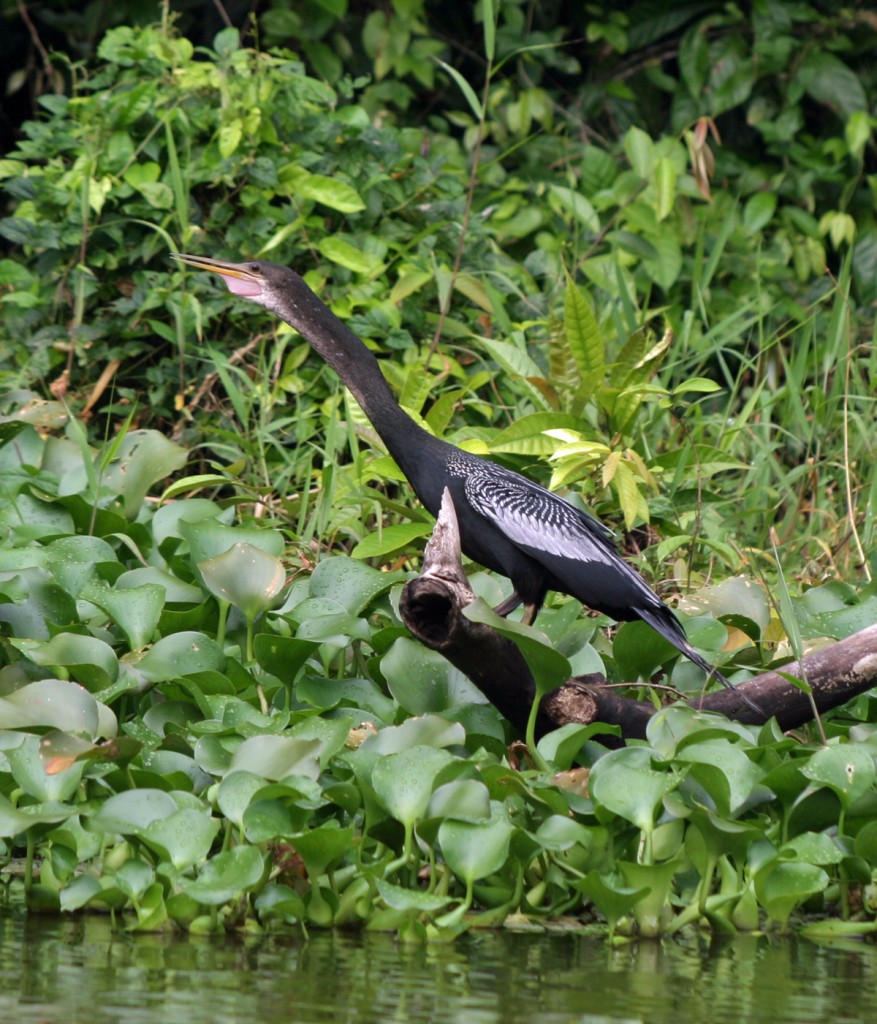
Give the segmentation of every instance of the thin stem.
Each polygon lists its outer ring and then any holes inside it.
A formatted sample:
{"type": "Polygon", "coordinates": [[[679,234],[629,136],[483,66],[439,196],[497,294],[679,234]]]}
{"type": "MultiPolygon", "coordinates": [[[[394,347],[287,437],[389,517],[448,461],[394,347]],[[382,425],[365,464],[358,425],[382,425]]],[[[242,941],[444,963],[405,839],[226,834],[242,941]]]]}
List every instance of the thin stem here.
{"type": "Polygon", "coordinates": [[[472,208],[480,163],[480,155],[485,133],[485,119],[491,84],[492,63],[488,62],[481,105],[481,115],[475,145],[473,150],[472,165],[462,222],[450,278],[450,286],[448,290],[448,300],[442,304],[435,332],[424,364],[428,367],[440,343],[444,322],[449,311],[450,299],[455,281],[459,274],[472,208]]]}

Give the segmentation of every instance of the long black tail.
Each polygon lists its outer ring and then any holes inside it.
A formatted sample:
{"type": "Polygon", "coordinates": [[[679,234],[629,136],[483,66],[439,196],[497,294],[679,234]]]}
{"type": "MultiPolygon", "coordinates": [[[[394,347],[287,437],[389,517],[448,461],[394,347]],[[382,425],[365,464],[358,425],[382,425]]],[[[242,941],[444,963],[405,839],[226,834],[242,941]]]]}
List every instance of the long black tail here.
{"type": "Polygon", "coordinates": [[[739,688],[729,681],[714,667],[709,664],[690,644],[679,621],[667,606],[660,605],[656,608],[637,609],[640,618],[671,643],[690,660],[703,670],[707,675],[738,695],[741,700],[753,710],[763,716],[763,711],[743,692],[739,688]]]}

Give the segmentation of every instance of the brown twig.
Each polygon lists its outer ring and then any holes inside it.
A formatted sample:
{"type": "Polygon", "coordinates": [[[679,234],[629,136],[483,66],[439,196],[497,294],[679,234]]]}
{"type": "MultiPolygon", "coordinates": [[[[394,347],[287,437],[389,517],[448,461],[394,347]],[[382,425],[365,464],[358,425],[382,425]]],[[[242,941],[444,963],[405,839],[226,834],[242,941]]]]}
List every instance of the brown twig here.
{"type": "Polygon", "coordinates": [[[35,25],[31,19],[24,0],[18,0],[17,6],[20,15],[27,28],[33,43],[40,55],[44,66],[44,72],[50,81],[53,77],[54,73],[54,69],[48,52],[42,43],[35,25]]]}

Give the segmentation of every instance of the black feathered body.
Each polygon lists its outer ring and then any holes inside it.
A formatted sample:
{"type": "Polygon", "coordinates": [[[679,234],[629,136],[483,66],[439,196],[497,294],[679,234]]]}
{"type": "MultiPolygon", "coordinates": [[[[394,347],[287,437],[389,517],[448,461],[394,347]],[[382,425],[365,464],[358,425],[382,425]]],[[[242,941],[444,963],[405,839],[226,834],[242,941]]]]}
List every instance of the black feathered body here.
{"type": "Polygon", "coordinates": [[[516,593],[502,605],[504,613],[524,602],[532,619],[549,590],[565,593],[619,621],[642,619],[708,673],[725,682],[691,647],[677,618],[616,551],[611,532],[598,521],[552,493],[520,475],[433,437],[404,412],[395,400],[372,352],[310,289],[292,269],[259,261],[237,264],[199,257],[180,257],[184,262],[223,274],[231,291],[251,299],[278,315],[300,333],[337,373],[358,401],[426,509],[437,516],[445,487],[450,490],[459,523],[462,551],[471,559],[511,579],[516,593]]]}
{"type": "Polygon", "coordinates": [[[565,593],[618,621],[643,620],[688,654],[692,652],[678,619],[616,550],[612,533],[600,522],[543,487],[514,472],[431,437],[431,459],[420,458],[406,468],[406,454],[390,449],[424,506],[437,516],[445,486],[450,490],[459,523],[462,550],[470,559],[509,578],[525,606],[540,608],[548,591],[565,593]]]}

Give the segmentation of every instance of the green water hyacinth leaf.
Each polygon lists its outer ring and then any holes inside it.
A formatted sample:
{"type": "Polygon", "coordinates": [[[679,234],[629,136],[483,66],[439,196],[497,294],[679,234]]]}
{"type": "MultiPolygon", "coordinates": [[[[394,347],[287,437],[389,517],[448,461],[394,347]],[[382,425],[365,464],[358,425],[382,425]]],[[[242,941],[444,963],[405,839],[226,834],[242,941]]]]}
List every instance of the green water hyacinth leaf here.
{"type": "Polygon", "coordinates": [[[291,682],[308,659],[319,650],[319,642],[267,633],[261,633],[254,638],[254,656],[261,667],[284,682],[291,682]]]}
{"type": "Polygon", "coordinates": [[[123,835],[138,835],[154,822],[165,819],[176,813],[178,807],[173,798],[163,790],[145,788],[116,794],[106,799],[96,813],[85,818],[83,824],[88,830],[123,835]]]}
{"type": "Polygon", "coordinates": [[[146,844],[170,861],[177,870],[182,870],[206,860],[220,827],[220,822],[205,811],[184,807],[169,816],[152,822],[137,834],[146,844]]]}
{"type": "Polygon", "coordinates": [[[574,723],[569,723],[541,737],[537,747],[539,752],[556,770],[565,771],[569,769],[587,741],[592,735],[620,734],[620,728],[616,726],[607,726],[601,723],[595,723],[585,726],[574,723]]]}
{"type": "Polygon", "coordinates": [[[100,736],[115,736],[118,722],[110,709],[96,701],[85,689],[75,683],[57,679],[44,679],[27,685],[0,698],[0,729],[15,729],[37,727],[52,727],[90,740],[100,736]]]}
{"type": "Polygon", "coordinates": [[[71,533],[73,529],[73,522],[67,511],[58,506],[39,500],[25,490],[19,493],[8,496],[0,506],[0,533],[7,538],[7,542],[15,546],[21,546],[52,537],[71,533]]]}
{"type": "Polygon", "coordinates": [[[48,624],[58,627],[79,621],[75,600],[58,585],[47,571],[40,567],[27,567],[18,571],[0,573],[0,621],[9,624],[8,633],[17,637],[46,640],[50,638],[51,632],[48,624]]]}
{"type": "Polygon", "coordinates": [[[103,486],[122,497],[125,515],[129,521],[135,518],[149,489],[156,483],[184,466],[188,455],[186,450],[167,439],[163,434],[153,430],[135,430],[129,432],[122,440],[113,460],[101,477],[103,486]]]}
{"type": "MultiPolygon", "coordinates": [[[[184,540],[183,525],[196,523],[203,520],[213,519],[227,527],[233,518],[233,508],[224,510],[214,501],[204,498],[189,498],[184,501],[166,503],[156,510],[151,523],[152,532],[156,545],[160,547],[170,538],[184,540]]],[[[217,551],[211,554],[221,553],[217,551]]]]}
{"type": "Polygon", "coordinates": [[[10,643],[37,665],[48,668],[63,667],[74,677],[76,681],[90,690],[102,689],[112,684],[118,676],[119,664],[116,654],[108,644],[95,637],[71,633],[60,633],[47,642],[10,639],[10,643]]]}
{"type": "Polygon", "coordinates": [[[262,549],[246,542],[236,542],[222,554],[197,564],[205,586],[213,595],[239,609],[248,621],[252,621],[260,614],[273,606],[285,584],[286,578],[284,567],[279,560],[262,549]]]}
{"type": "Polygon", "coordinates": [[[676,755],[676,761],[691,764],[691,774],[703,787],[714,801],[719,814],[726,816],[735,816],[752,795],[763,774],[762,770],[753,762],[739,746],[722,739],[717,739],[685,745],[676,755]]]}
{"type": "Polygon", "coordinates": [[[306,912],[303,900],[295,890],[289,887],[269,882],[259,893],[255,900],[255,907],[261,920],[266,921],[274,919],[287,920],[300,920],[304,918],[306,912]]]}
{"type": "Polygon", "coordinates": [[[163,638],[137,658],[130,659],[129,664],[149,682],[154,683],[163,682],[194,673],[214,670],[223,672],[226,662],[225,656],[219,645],[203,633],[191,631],[182,631],[163,638]]]}
{"type": "Polygon", "coordinates": [[[297,740],[315,741],[319,742],[318,755],[321,769],[327,768],[331,758],[344,748],[347,742],[350,730],[350,723],[343,719],[332,719],[319,716],[310,716],[299,721],[290,729],[289,734],[297,740]]]}
{"type": "Polygon", "coordinates": [[[281,838],[285,841],[290,835],[300,830],[309,814],[295,816],[299,821],[294,820],[292,810],[289,805],[279,800],[258,799],[252,802],[244,813],[242,825],[246,840],[253,844],[261,844],[281,838]]]}
{"type": "Polygon", "coordinates": [[[663,708],[649,719],[646,730],[648,744],[664,758],[671,759],[689,744],[715,740],[719,738],[730,743],[740,743],[745,750],[752,741],[752,728],[721,716],[680,704],[674,704],[663,708]]]}
{"type": "Polygon", "coordinates": [[[137,916],[137,922],[132,930],[156,932],[162,929],[169,917],[169,912],[165,900],[165,893],[164,886],[158,882],[154,882],[135,903],[135,909],[137,916]]]}
{"type": "Polygon", "coordinates": [[[206,517],[192,522],[182,520],[177,523],[178,530],[189,545],[192,562],[196,570],[200,562],[207,561],[227,551],[236,543],[246,543],[258,547],[276,558],[280,556],[284,549],[283,535],[278,531],[252,527],[228,526],[214,517],[206,517]]]}
{"type": "Polygon", "coordinates": [[[664,929],[664,916],[669,910],[669,902],[673,879],[680,867],[674,860],[661,864],[647,864],[628,862],[619,862],[618,866],[627,886],[632,889],[645,889],[643,896],[633,904],[632,911],[641,935],[651,938],[659,936],[664,929]]]}
{"type": "Polygon", "coordinates": [[[86,766],[84,762],[76,763],[65,770],[48,774],[41,753],[41,739],[34,735],[23,736],[23,742],[15,748],[5,751],[16,783],[29,795],[40,802],[61,801],[68,800],[76,793],[86,766]]]}
{"type": "Polygon", "coordinates": [[[340,827],[333,820],[320,827],[301,834],[289,837],[289,842],[304,860],[309,877],[314,880],[326,872],[329,866],[340,860],[353,849],[355,832],[353,826],[340,827]]]}
{"type": "Polygon", "coordinates": [[[582,824],[562,815],[552,815],[541,824],[536,832],[536,836],[543,848],[552,850],[565,851],[579,844],[588,849],[592,844],[592,830],[587,828],[582,824]]]}
{"type": "Polygon", "coordinates": [[[390,908],[402,911],[415,911],[419,913],[435,912],[445,907],[451,900],[450,896],[431,893],[418,889],[407,889],[382,879],[378,878],[376,884],[379,895],[390,908]]]}
{"type": "Polygon", "coordinates": [[[871,820],[855,835],[854,848],[855,855],[863,859],[873,868],[877,865],[877,821],[871,820]]]}
{"type": "Polygon", "coordinates": [[[465,616],[471,621],[488,625],[509,638],[517,645],[525,658],[540,692],[546,692],[566,682],[572,674],[568,659],[561,655],[541,631],[514,621],[504,619],[497,615],[483,599],[479,598],[464,609],[465,616]]]}
{"type": "Polygon", "coordinates": [[[404,572],[382,572],[352,558],[336,556],[322,560],[315,568],[308,585],[309,595],[313,598],[328,598],[338,603],[353,615],[359,615],[380,595],[388,591],[393,585],[407,579],[404,572]]]}
{"type": "Polygon", "coordinates": [[[148,584],[163,588],[165,602],[176,604],[199,604],[203,598],[202,591],[196,586],[181,579],[164,570],[154,566],[141,566],[123,573],[116,581],[116,587],[120,590],[130,590],[148,584]]]}
{"type": "Polygon", "coordinates": [[[351,639],[366,641],[371,640],[371,629],[366,619],[349,613],[338,603],[328,598],[308,598],[296,607],[294,614],[299,623],[298,630],[298,638],[346,648],[351,639]]]}
{"type": "Polygon", "coordinates": [[[391,694],[397,702],[411,714],[418,715],[443,712],[460,705],[485,703],[486,699],[470,680],[437,652],[431,651],[410,638],[402,637],[394,642],[381,661],[381,670],[391,694]]]}
{"type": "Polygon", "coordinates": [[[696,806],[687,814],[692,826],[685,831],[685,850],[699,872],[703,875],[711,870],[711,863],[716,862],[722,853],[743,857],[748,845],[760,837],[758,831],[754,826],[722,818],[701,806],[696,806]]]}
{"type": "Polygon", "coordinates": [[[655,669],[671,658],[677,651],[668,641],[641,621],[625,622],[619,629],[613,640],[613,654],[626,678],[635,679],[648,679],[655,669]]]}
{"type": "Polygon", "coordinates": [[[622,881],[592,870],[585,878],[572,883],[572,887],[577,890],[599,910],[606,918],[609,930],[609,940],[612,941],[619,920],[631,911],[634,906],[648,893],[648,887],[632,887],[624,885],[622,881]]]}
{"type": "Polygon", "coordinates": [[[438,840],[444,858],[453,872],[469,886],[478,880],[499,871],[508,859],[510,842],[514,828],[505,818],[497,817],[487,823],[477,823],[455,820],[445,820],[438,829],[438,840]]]}
{"type": "Polygon", "coordinates": [[[266,786],[266,780],[262,776],[238,767],[235,771],[227,773],[221,782],[217,794],[217,805],[223,815],[239,827],[242,827],[244,814],[256,794],[266,786]]]}
{"type": "Polygon", "coordinates": [[[815,784],[827,787],[836,793],[846,811],[873,786],[875,779],[875,769],[873,757],[865,747],[848,744],[840,744],[823,748],[816,752],[801,769],[802,773],[815,784]]]}
{"type": "Polygon", "coordinates": [[[679,777],[670,772],[658,772],[651,767],[655,752],[643,747],[627,747],[611,752],[598,760],[592,769],[589,781],[590,793],[595,801],[611,812],[624,818],[646,832],[652,831],[655,821],[655,812],[660,800],[677,785],[679,777]]]}
{"type": "Polygon", "coordinates": [[[298,699],[316,708],[324,710],[340,706],[361,709],[363,716],[374,720],[375,724],[392,721],[397,711],[397,704],[382,692],[375,683],[368,679],[354,679],[331,680],[307,674],[296,682],[295,691],[298,699]]]}
{"type": "Polygon", "coordinates": [[[378,532],[371,533],[358,542],[351,552],[353,559],[362,559],[386,556],[403,548],[414,542],[430,535],[433,528],[430,523],[404,523],[384,527],[378,532]]]}
{"type": "Polygon", "coordinates": [[[4,796],[0,793],[0,838],[10,838],[26,832],[36,825],[54,824],[65,821],[77,813],[77,809],[74,805],[52,802],[26,805],[20,808],[16,807],[4,796]]]}
{"type": "Polygon", "coordinates": [[[465,731],[461,725],[436,715],[425,715],[421,717],[409,719],[398,726],[392,726],[381,730],[364,744],[361,750],[367,750],[379,755],[386,755],[405,750],[416,745],[421,745],[439,748],[463,744],[466,737],[465,731]]]}
{"type": "Polygon", "coordinates": [[[760,873],[756,879],[756,895],[769,917],[783,928],[787,925],[789,917],[795,908],[812,896],[822,891],[828,886],[830,879],[823,869],[813,864],[794,862],[782,862],[760,873]]]}
{"type": "Polygon", "coordinates": [[[437,787],[431,795],[425,817],[430,818],[452,818],[457,820],[480,821],[489,820],[491,813],[490,794],[488,788],[478,779],[467,778],[455,780],[437,787]]]}
{"type": "Polygon", "coordinates": [[[153,639],[166,599],[165,587],[154,584],[144,584],[135,588],[119,589],[112,588],[100,580],[93,580],[86,583],[80,592],[80,597],[101,608],[124,633],[133,652],[141,650],[153,639]]]}
{"type": "Polygon", "coordinates": [[[239,846],[214,857],[205,864],[197,879],[180,881],[181,891],[199,903],[209,905],[217,905],[228,902],[257,885],[261,881],[264,871],[264,860],[260,850],[252,846],[239,846]]]}
{"type": "Polygon", "coordinates": [[[70,912],[80,909],[85,906],[96,896],[102,892],[101,884],[97,879],[89,875],[81,875],[72,881],[60,894],[60,910],[70,912]]]}
{"type": "Polygon", "coordinates": [[[801,598],[790,599],[803,635],[813,637],[824,636],[841,639],[865,628],[877,621],[877,594],[870,594],[854,599],[849,586],[838,581],[831,582],[807,591],[801,598]]]}
{"type": "Polygon", "coordinates": [[[231,763],[233,752],[240,743],[237,737],[222,737],[215,735],[205,735],[198,740],[194,749],[194,758],[199,767],[206,773],[218,776],[224,776],[227,772],[231,763]]]}
{"type": "Polygon", "coordinates": [[[196,793],[200,793],[214,781],[211,777],[200,769],[193,757],[176,750],[160,749],[150,752],[144,752],[139,760],[144,770],[164,779],[170,784],[185,790],[191,789],[196,793]]]}
{"type": "Polygon", "coordinates": [[[155,880],[155,871],[147,862],[134,858],[127,861],[115,872],[113,879],[117,887],[131,899],[138,900],[155,880]]]}
{"type": "Polygon", "coordinates": [[[98,575],[98,571],[110,571],[119,565],[115,551],[107,541],[99,537],[78,535],[63,537],[51,542],[45,549],[45,567],[51,572],[55,579],[71,596],[78,597],[83,586],[98,575]]]}
{"type": "Polygon", "coordinates": [[[18,548],[6,547],[0,548],[0,573],[13,573],[25,568],[46,568],[46,550],[32,545],[24,548],[18,548]]]}
{"type": "Polygon", "coordinates": [[[390,814],[408,828],[424,817],[434,788],[437,775],[456,759],[443,749],[428,746],[418,745],[384,757],[377,761],[372,772],[372,784],[381,803],[390,814]]]}
{"type": "Polygon", "coordinates": [[[824,833],[805,832],[791,839],[782,846],[779,856],[784,860],[791,860],[819,865],[839,864],[843,860],[844,854],[839,845],[829,836],[824,833]]]}
{"type": "Polygon", "coordinates": [[[322,742],[317,739],[305,739],[283,736],[261,735],[243,741],[233,755],[228,771],[233,772],[240,770],[259,775],[268,780],[279,780],[291,775],[300,775],[315,779],[319,777],[320,768],[319,757],[322,742]]]}

